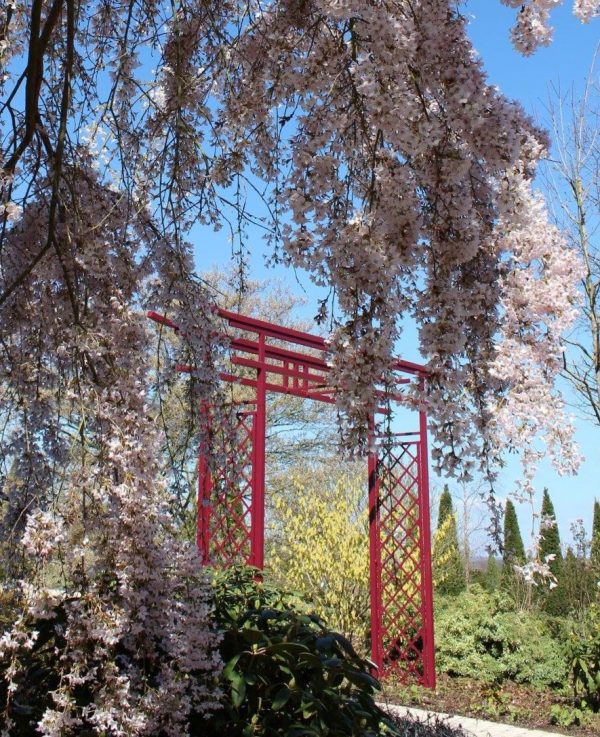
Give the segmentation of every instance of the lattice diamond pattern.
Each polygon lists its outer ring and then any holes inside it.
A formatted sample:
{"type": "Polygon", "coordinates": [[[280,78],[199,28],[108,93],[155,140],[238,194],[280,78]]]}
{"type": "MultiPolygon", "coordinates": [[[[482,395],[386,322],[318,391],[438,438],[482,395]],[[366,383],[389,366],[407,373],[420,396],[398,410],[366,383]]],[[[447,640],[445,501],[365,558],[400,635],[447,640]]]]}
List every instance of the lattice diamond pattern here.
{"type": "Polygon", "coordinates": [[[213,428],[212,438],[214,446],[212,450],[218,468],[212,471],[211,512],[209,518],[209,549],[211,562],[223,566],[249,562],[251,553],[253,428],[255,412],[237,410],[231,418],[225,418],[218,428],[213,428]]]}
{"type": "Polygon", "coordinates": [[[378,467],[380,491],[379,522],[381,549],[381,583],[383,664],[385,675],[392,673],[405,680],[413,676],[422,681],[424,675],[423,654],[423,581],[421,573],[422,539],[420,528],[419,501],[419,442],[410,442],[391,447],[383,446],[380,451],[378,467]]]}

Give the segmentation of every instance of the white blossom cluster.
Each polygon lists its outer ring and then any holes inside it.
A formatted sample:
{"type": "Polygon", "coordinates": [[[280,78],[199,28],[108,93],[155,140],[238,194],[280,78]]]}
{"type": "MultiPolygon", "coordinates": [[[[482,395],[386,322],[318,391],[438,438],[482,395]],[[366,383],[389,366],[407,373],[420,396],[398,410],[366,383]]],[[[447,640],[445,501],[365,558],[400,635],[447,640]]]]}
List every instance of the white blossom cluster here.
{"type": "MultiPolygon", "coordinates": [[[[540,46],[547,46],[552,42],[553,29],[549,23],[552,9],[562,4],[564,0],[501,0],[505,5],[519,9],[516,23],[512,31],[512,38],[515,48],[525,55],[529,55],[536,51],[540,46]]],[[[593,18],[600,15],[600,2],[596,0],[573,0],[573,13],[583,22],[588,22],[593,18]]]]}

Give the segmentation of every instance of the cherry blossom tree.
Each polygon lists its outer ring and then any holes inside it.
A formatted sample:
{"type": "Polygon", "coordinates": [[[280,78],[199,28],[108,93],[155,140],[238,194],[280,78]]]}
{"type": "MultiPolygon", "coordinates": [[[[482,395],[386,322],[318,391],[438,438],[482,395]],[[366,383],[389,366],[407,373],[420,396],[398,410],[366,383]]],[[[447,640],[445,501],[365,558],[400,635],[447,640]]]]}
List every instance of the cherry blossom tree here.
{"type": "MultiPolygon", "coordinates": [[[[59,605],[66,611],[65,648],[58,656],[61,679],[39,727],[43,735],[69,734],[83,728],[113,734],[184,734],[187,714],[214,706],[215,638],[207,623],[207,592],[192,552],[176,541],[164,501],[164,470],[158,456],[161,429],[155,422],[145,307],[167,311],[179,326],[186,362],[193,365],[194,406],[216,392],[214,329],[207,293],[194,275],[189,229],[199,223],[240,233],[253,218],[243,191],[258,191],[270,216],[262,225],[277,257],[308,269],[317,282],[331,285],[340,313],[330,347],[348,444],[365,447],[367,420],[375,402],[371,378],[387,373],[403,316],[415,319],[431,371],[427,400],[437,447],[435,459],[447,472],[467,478],[480,457],[491,472],[505,449],[522,449],[529,478],[543,440],[560,468],[570,470],[578,460],[553,382],[561,366],[560,337],[573,318],[579,264],[556,229],[549,225],[543,201],[531,190],[531,178],[548,142],[522,110],[489,85],[466,36],[460,3],[449,0],[123,0],[2,0],[0,21],[1,155],[0,204],[0,385],[2,392],[3,521],[13,563],[23,553],[25,614],[0,644],[13,684],[19,683],[20,653],[36,644],[24,629],[26,621],[51,617],[59,605]],[[154,683],[144,680],[143,662],[161,663],[154,683]],[[83,707],[74,696],[84,682],[92,700],[83,707]]],[[[549,40],[548,13],[558,0],[507,1],[520,9],[513,39],[525,54],[549,40]]],[[[575,0],[574,10],[585,22],[599,11],[596,0],[575,0]]]]}

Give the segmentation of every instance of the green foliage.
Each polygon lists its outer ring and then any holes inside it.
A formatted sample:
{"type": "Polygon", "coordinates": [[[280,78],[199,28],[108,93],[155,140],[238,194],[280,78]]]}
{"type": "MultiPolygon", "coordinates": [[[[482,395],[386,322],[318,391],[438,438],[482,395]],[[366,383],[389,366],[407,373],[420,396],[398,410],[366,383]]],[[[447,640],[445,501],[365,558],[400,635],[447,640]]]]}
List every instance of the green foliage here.
{"type": "Polygon", "coordinates": [[[488,592],[493,592],[499,589],[501,581],[501,571],[495,556],[493,553],[489,553],[485,572],[484,583],[484,587],[488,592]]]}
{"type": "Polygon", "coordinates": [[[437,593],[456,595],[465,588],[465,574],[464,563],[459,549],[456,519],[453,508],[452,499],[448,486],[446,484],[440,499],[438,519],[438,525],[433,537],[433,551],[432,560],[434,585],[437,593]]]}
{"type": "Polygon", "coordinates": [[[449,516],[454,515],[454,512],[452,498],[447,484],[445,484],[442,494],[440,498],[438,515],[437,528],[440,528],[449,516]]]}
{"type": "Polygon", "coordinates": [[[600,502],[595,499],[594,504],[593,521],[591,543],[591,564],[593,573],[597,580],[600,580],[600,502]]]}
{"type": "Polygon", "coordinates": [[[586,725],[589,721],[589,712],[585,709],[579,707],[566,704],[553,704],[550,708],[550,720],[552,724],[561,727],[567,727],[586,725]]]}
{"type": "Polygon", "coordinates": [[[560,598],[561,608],[552,613],[562,616],[569,614],[579,618],[584,617],[587,610],[594,599],[596,588],[596,581],[592,567],[587,559],[581,555],[576,555],[569,546],[562,565],[562,572],[558,580],[558,588],[555,590],[560,598]]]}
{"type": "Polygon", "coordinates": [[[523,564],[525,561],[525,551],[515,507],[512,501],[508,500],[506,504],[504,519],[503,561],[505,570],[511,571],[514,564],[523,564]]]}
{"type": "Polygon", "coordinates": [[[524,581],[518,572],[514,570],[515,565],[521,565],[525,563],[525,551],[515,507],[511,500],[507,500],[504,517],[502,573],[501,579],[503,588],[509,591],[514,600],[520,602],[521,606],[529,605],[531,597],[531,586],[524,581]]]}
{"type": "Polygon", "coordinates": [[[370,673],[370,664],[358,656],[347,639],[329,629],[315,616],[298,609],[297,598],[257,580],[257,572],[242,566],[215,574],[216,607],[215,615],[223,634],[221,653],[226,664],[223,675],[225,694],[224,708],[201,725],[203,737],[240,737],[281,735],[287,737],[306,735],[337,737],[389,735],[399,734],[392,722],[375,704],[373,694],[380,686],[370,673]]]}
{"type": "Polygon", "coordinates": [[[544,617],[517,610],[513,601],[503,592],[488,592],[475,585],[459,596],[443,599],[436,612],[437,666],[439,670],[453,676],[465,676],[493,683],[501,683],[506,680],[537,686],[560,686],[566,679],[566,667],[560,645],[552,637],[544,617]]]}
{"type": "Polygon", "coordinates": [[[571,632],[568,644],[567,654],[575,707],[586,708],[596,712],[600,711],[600,606],[595,604],[591,606],[582,624],[571,632]]]}

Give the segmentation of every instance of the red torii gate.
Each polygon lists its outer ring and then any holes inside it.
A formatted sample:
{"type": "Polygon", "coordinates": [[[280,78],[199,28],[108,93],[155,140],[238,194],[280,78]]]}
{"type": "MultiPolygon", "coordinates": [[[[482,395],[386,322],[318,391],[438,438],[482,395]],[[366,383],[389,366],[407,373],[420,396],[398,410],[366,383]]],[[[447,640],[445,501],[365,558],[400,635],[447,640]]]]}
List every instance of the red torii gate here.
{"type": "MultiPolygon", "coordinates": [[[[254,399],[234,403],[229,423],[211,427],[213,448],[199,448],[197,543],[204,564],[228,565],[242,561],[258,568],[264,568],[266,399],[268,391],[335,404],[335,389],[328,383],[327,344],[323,338],[215,307],[215,313],[229,325],[232,334],[227,334],[231,371],[220,373],[221,380],[254,389],[254,399]],[[223,461],[218,469],[211,471],[208,454],[215,452],[215,438],[222,437],[226,425],[233,430],[218,450],[223,461]]],[[[394,674],[403,679],[415,678],[424,685],[435,688],[434,643],[426,413],[420,409],[418,431],[386,434],[374,438],[368,458],[371,628],[372,659],[383,676],[394,674]]],[[[428,373],[424,366],[399,359],[394,364],[398,384],[416,383],[422,390],[428,373]]],[[[397,390],[379,393],[385,403],[377,412],[391,413],[391,402],[403,402],[397,390]]],[[[157,323],[179,330],[172,321],[154,312],[146,313],[157,323]]],[[[178,370],[190,373],[191,367],[179,365],[178,370]]]]}

